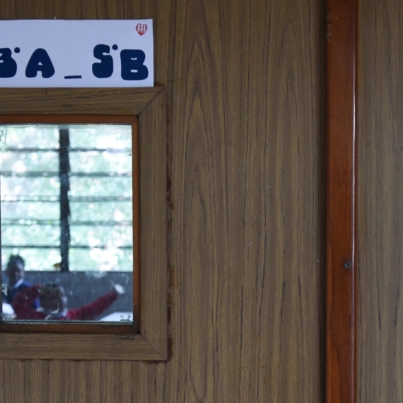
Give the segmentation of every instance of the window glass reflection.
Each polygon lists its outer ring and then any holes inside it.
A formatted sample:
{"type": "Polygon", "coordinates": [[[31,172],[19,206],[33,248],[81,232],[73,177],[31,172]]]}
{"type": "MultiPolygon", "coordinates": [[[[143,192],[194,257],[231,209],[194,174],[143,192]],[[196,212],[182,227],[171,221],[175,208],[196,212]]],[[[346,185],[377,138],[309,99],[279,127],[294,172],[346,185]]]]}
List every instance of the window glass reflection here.
{"type": "Polygon", "coordinates": [[[132,173],[132,142],[130,125],[74,125],[0,125],[1,141],[0,163],[1,171],[1,209],[3,297],[3,320],[35,320],[86,321],[101,320],[132,323],[133,288],[132,173]]]}

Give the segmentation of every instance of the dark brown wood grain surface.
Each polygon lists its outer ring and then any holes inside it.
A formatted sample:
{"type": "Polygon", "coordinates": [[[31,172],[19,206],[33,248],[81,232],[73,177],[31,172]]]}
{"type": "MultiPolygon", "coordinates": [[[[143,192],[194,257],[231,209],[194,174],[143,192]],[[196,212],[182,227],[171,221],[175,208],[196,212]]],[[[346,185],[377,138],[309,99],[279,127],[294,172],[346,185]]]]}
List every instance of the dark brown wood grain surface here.
{"type": "Polygon", "coordinates": [[[403,302],[402,298],[403,282],[403,155],[403,3],[397,0],[362,0],[360,10],[360,60],[359,125],[360,129],[359,144],[359,182],[358,193],[360,266],[359,275],[360,305],[358,331],[358,403],[403,402],[403,302]]]}
{"type": "Polygon", "coordinates": [[[155,81],[166,88],[168,100],[168,162],[167,197],[171,207],[168,246],[170,289],[168,301],[170,350],[168,362],[159,363],[52,360],[48,361],[0,360],[0,403],[70,402],[215,403],[323,403],[325,396],[325,99],[325,3],[320,0],[219,0],[120,0],[2,0],[0,4],[0,19],[24,18],[91,19],[153,18],[155,39],[155,81]]]}

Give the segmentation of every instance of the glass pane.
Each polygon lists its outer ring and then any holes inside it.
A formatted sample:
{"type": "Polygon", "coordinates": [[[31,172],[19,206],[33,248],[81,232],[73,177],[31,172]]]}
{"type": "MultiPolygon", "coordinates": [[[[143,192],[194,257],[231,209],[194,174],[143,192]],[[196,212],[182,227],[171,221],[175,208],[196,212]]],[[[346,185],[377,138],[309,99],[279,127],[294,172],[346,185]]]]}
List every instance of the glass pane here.
{"type": "Polygon", "coordinates": [[[2,150],[8,150],[13,148],[17,148],[21,149],[26,148],[55,149],[59,147],[59,134],[58,127],[54,125],[0,125],[1,145],[2,150]]]}
{"type": "MultiPolygon", "coordinates": [[[[32,224],[32,221],[50,221],[52,220],[58,222],[60,218],[60,204],[57,202],[32,202],[4,201],[5,197],[2,197],[2,208],[1,206],[2,221],[3,225],[11,220],[18,220],[20,224],[32,224]]],[[[59,199],[55,197],[55,201],[59,199]]],[[[8,200],[13,200],[9,198],[8,200]]]]}
{"type": "Polygon", "coordinates": [[[133,267],[132,150],[131,125],[81,125],[30,125],[0,126],[1,232],[2,237],[3,287],[7,292],[3,297],[15,314],[3,318],[7,320],[35,320],[86,321],[101,320],[133,323],[133,267]]]}
{"type": "Polygon", "coordinates": [[[0,154],[0,163],[3,171],[12,171],[19,174],[23,174],[27,172],[36,172],[40,171],[51,172],[58,172],[58,154],[55,152],[40,152],[36,151],[32,152],[19,152],[3,150],[0,154]]]}
{"type": "Polygon", "coordinates": [[[114,196],[131,197],[132,193],[132,177],[126,177],[102,178],[92,177],[72,177],[70,181],[71,185],[71,189],[70,193],[72,197],[79,196],[102,196],[106,194],[110,196],[114,196]]]}
{"type": "Polygon", "coordinates": [[[114,248],[124,247],[128,248],[132,247],[132,225],[124,226],[77,226],[71,225],[71,245],[72,247],[80,245],[87,245],[91,247],[99,247],[104,246],[114,248]]]}
{"type": "MultiPolygon", "coordinates": [[[[57,271],[60,266],[60,260],[61,260],[59,248],[47,249],[38,249],[32,248],[18,247],[10,248],[2,247],[2,260],[4,273],[2,274],[6,276],[8,275],[5,272],[8,260],[11,255],[21,255],[25,262],[25,270],[28,274],[29,271],[57,271]]],[[[8,279],[3,278],[3,281],[8,279]]]]}
{"type": "Polygon", "coordinates": [[[76,271],[96,271],[102,273],[102,272],[117,271],[133,271],[133,254],[131,250],[110,247],[108,248],[78,249],[71,248],[69,257],[72,270],[76,271]]]}
{"type": "Polygon", "coordinates": [[[71,152],[70,157],[71,167],[75,170],[72,172],[105,172],[103,173],[113,172],[122,174],[125,173],[130,173],[132,170],[132,159],[131,152],[109,152],[105,151],[101,152],[97,151],[81,151],[79,152],[71,152]]]}
{"type": "Polygon", "coordinates": [[[60,242],[60,226],[40,225],[3,225],[1,233],[2,239],[2,245],[14,246],[17,247],[29,245],[52,246],[59,248],[60,242]]]}
{"type": "Polygon", "coordinates": [[[41,177],[37,178],[15,177],[7,177],[1,176],[1,187],[2,197],[17,197],[21,196],[25,197],[48,196],[59,196],[60,192],[60,184],[58,176],[52,177],[46,177],[46,174],[41,177]]]}
{"type": "Polygon", "coordinates": [[[109,149],[131,149],[131,125],[105,125],[101,126],[97,125],[75,125],[70,127],[70,144],[72,148],[86,148],[109,149]]]}
{"type": "Polygon", "coordinates": [[[115,200],[99,202],[95,201],[88,202],[71,202],[71,212],[72,224],[78,221],[105,221],[104,225],[108,224],[108,221],[116,221],[122,223],[127,222],[131,227],[132,215],[132,205],[131,201],[115,201],[115,200]]]}

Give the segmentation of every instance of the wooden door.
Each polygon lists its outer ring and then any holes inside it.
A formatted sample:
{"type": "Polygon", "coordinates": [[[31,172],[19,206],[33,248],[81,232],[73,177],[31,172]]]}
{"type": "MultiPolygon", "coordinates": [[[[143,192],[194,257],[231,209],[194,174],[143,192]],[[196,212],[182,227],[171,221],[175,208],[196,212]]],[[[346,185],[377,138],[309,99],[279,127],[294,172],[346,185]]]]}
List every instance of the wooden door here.
{"type": "Polygon", "coordinates": [[[358,208],[359,236],[359,279],[360,305],[358,329],[359,352],[358,357],[358,402],[372,403],[385,402],[395,403],[403,401],[403,384],[402,380],[403,362],[403,312],[402,308],[403,266],[402,254],[403,224],[403,161],[402,157],[403,145],[403,29],[402,25],[403,9],[400,0],[363,0],[361,4],[360,30],[361,34],[360,47],[359,142],[358,208]]]}
{"type": "Polygon", "coordinates": [[[39,402],[172,402],[238,403],[279,402],[318,403],[324,401],[325,226],[324,222],[325,184],[325,2],[318,0],[164,0],[68,0],[3,0],[0,4],[0,19],[127,19],[150,18],[154,20],[156,85],[165,86],[168,94],[167,147],[168,160],[167,201],[170,207],[168,250],[170,285],[168,298],[170,359],[162,363],[94,361],[0,361],[0,403],[39,402]]]}

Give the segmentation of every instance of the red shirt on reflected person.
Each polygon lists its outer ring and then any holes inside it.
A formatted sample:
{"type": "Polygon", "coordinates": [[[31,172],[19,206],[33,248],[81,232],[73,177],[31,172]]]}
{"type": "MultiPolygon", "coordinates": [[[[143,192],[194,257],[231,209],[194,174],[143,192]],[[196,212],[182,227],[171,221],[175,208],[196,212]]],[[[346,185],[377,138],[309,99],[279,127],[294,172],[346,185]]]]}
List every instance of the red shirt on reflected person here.
{"type": "Polygon", "coordinates": [[[43,320],[47,319],[54,320],[94,320],[99,315],[111,306],[113,302],[117,299],[116,293],[112,291],[102,296],[88,304],[76,309],[68,309],[64,312],[56,315],[48,314],[42,311],[34,309],[32,305],[35,300],[40,297],[41,284],[35,284],[35,285],[24,290],[17,294],[12,302],[12,306],[16,315],[16,319],[31,320],[43,320]]]}

